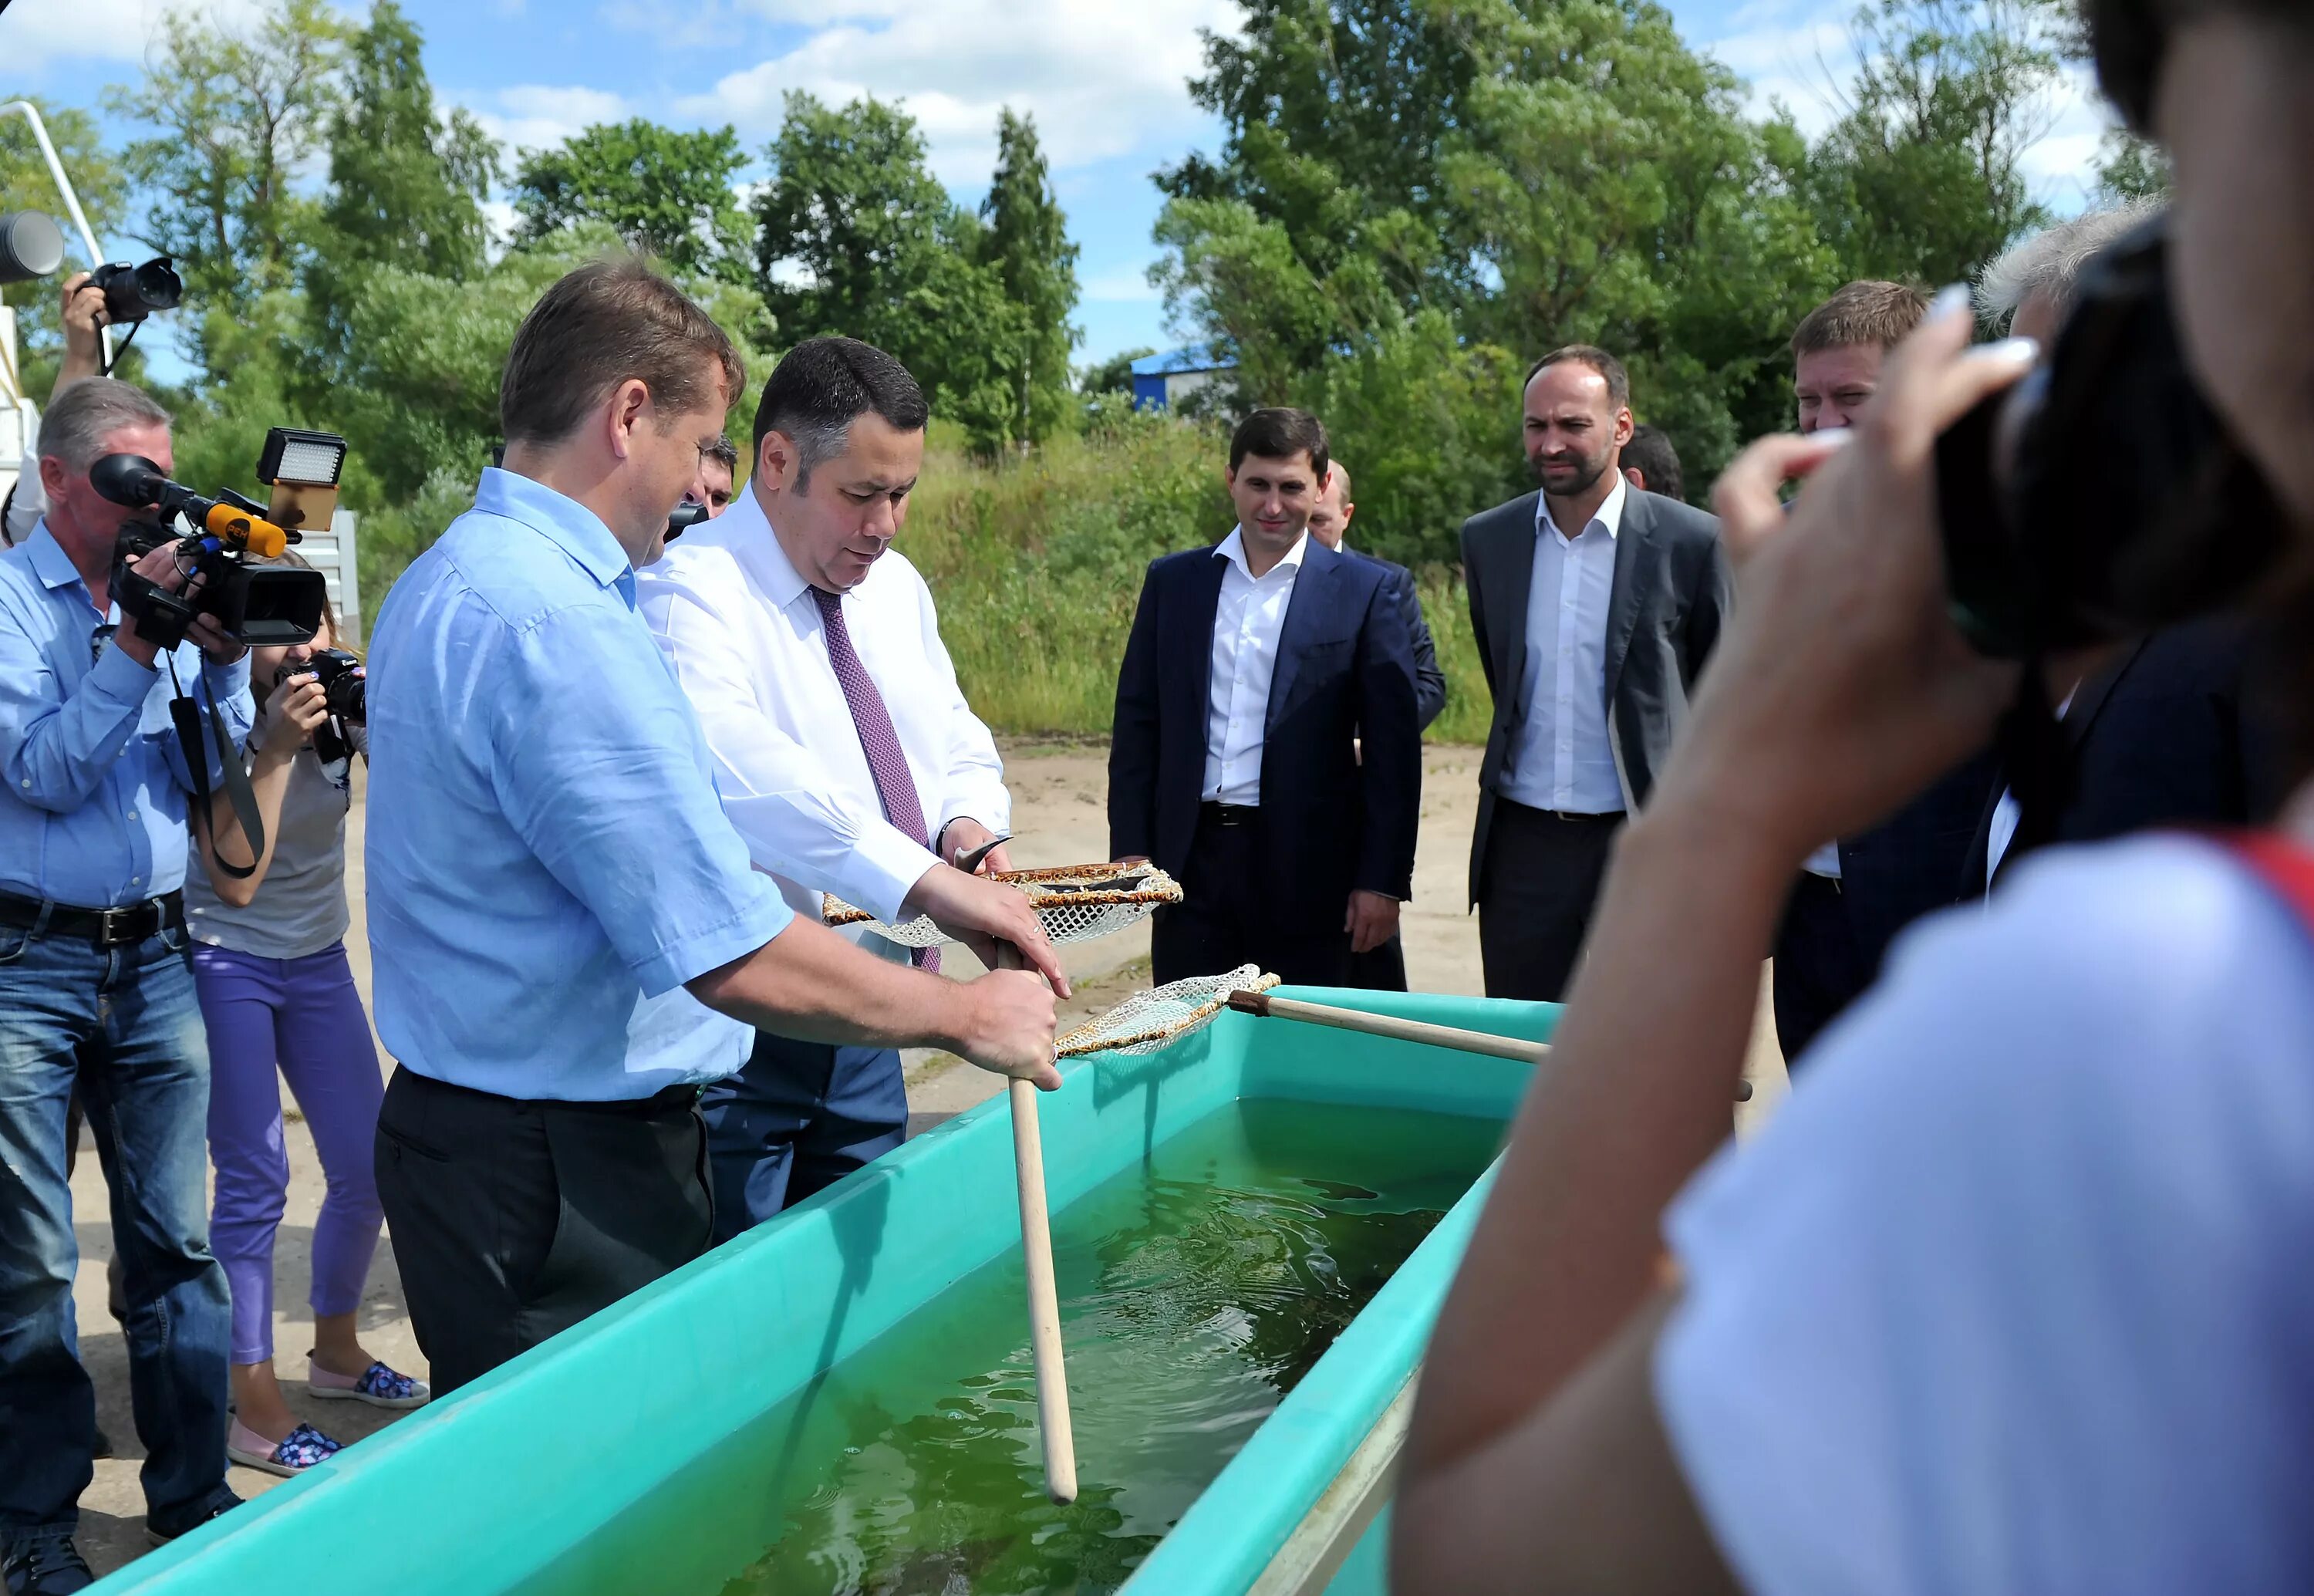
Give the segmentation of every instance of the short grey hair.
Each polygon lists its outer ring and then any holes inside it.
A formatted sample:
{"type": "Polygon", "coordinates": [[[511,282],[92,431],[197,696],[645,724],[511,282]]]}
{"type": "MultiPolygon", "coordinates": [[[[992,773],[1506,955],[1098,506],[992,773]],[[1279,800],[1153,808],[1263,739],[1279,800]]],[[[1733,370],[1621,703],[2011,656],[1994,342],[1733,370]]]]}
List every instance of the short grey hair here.
{"type": "Polygon", "coordinates": [[[1990,326],[2005,329],[2025,301],[2037,295],[2049,297],[2059,320],[2069,314],[2078,295],[2080,279],[2088,264],[2125,234],[2159,213],[2163,206],[2159,200],[2138,199],[2061,223],[2017,243],[1984,268],[1975,285],[1975,301],[1980,318],[1990,326]]]}
{"type": "Polygon", "coordinates": [[[172,414],[143,391],[125,382],[107,377],[88,377],[74,383],[56,398],[42,418],[36,450],[39,458],[57,460],[75,474],[85,472],[103,452],[106,440],[123,428],[171,426],[172,414]]]}

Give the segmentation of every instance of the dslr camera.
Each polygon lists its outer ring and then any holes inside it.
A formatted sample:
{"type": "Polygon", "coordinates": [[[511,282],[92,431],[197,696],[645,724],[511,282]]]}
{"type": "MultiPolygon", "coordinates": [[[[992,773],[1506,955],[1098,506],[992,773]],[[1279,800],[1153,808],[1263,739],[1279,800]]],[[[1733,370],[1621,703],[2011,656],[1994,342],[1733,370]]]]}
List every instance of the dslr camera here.
{"type": "Polygon", "coordinates": [[[2018,660],[2118,640],[2238,604],[2250,596],[2277,566],[2284,551],[2286,519],[2269,487],[2211,407],[2187,366],[2169,303],[2166,218],[2157,217],[2124,237],[2090,266],[2048,364],[1970,412],[1939,439],[1936,465],[1947,595],[1958,630],[1981,654],[2018,660]]]}
{"type": "Polygon", "coordinates": [[[322,687],[330,719],[313,733],[312,742],[316,755],[325,763],[349,758],[353,745],[345,727],[366,722],[366,681],[362,661],[341,648],[316,650],[305,663],[287,662],[275,675],[276,690],[296,675],[313,674],[322,687]]]}
{"type": "Polygon", "coordinates": [[[246,647],[288,646],[311,640],[319,627],[327,600],[326,578],[314,569],[250,563],[277,557],[300,538],[299,525],[328,525],[346,445],[331,435],[273,428],[258,476],[275,489],[271,509],[228,489],[211,498],[170,480],[146,457],[120,453],[102,457],[91,467],[90,483],[102,497],[136,510],[157,506],[158,520],[137,516],[123,523],[116,543],[113,593],[124,613],[135,617],[139,633],[163,649],[179,647],[196,616],[208,613],[229,639],[246,647]],[[172,594],[128,568],[146,554],[172,544],[190,578],[183,590],[172,594]],[[189,534],[174,529],[180,516],[193,525],[189,534]]]}

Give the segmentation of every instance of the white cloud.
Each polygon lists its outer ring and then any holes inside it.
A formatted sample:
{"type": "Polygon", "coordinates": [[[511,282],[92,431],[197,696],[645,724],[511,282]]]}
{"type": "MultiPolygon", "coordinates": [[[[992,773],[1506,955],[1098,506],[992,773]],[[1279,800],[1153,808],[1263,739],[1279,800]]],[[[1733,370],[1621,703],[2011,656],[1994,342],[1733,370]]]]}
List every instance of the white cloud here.
{"type": "MultiPolygon", "coordinates": [[[[163,13],[172,8],[168,0],[13,0],[0,21],[0,49],[11,75],[22,80],[40,75],[59,62],[142,63],[163,13]]],[[[248,22],[259,13],[255,0],[180,0],[176,8],[232,24],[248,22]]],[[[14,97],[13,93],[0,92],[0,101],[14,97]]]]}
{"type": "Polygon", "coordinates": [[[468,99],[466,106],[488,133],[506,146],[509,154],[553,146],[592,125],[623,120],[635,113],[631,103],[617,93],[582,85],[524,84],[508,87],[468,99]]]}
{"type": "Polygon", "coordinates": [[[834,105],[867,94],[904,103],[923,129],[934,173],[954,188],[972,188],[985,183],[994,159],[996,113],[1005,105],[1034,115],[1048,161],[1057,172],[1148,147],[1181,148],[1204,129],[1204,114],[1190,101],[1185,83],[1204,68],[1199,26],[1228,31],[1239,14],[1229,0],[1145,0],[1122,6],[1094,0],[954,0],[930,6],[855,0],[806,6],[794,0],[746,0],[751,10],[779,19],[848,19],[814,32],[790,50],[726,75],[711,91],[676,101],[677,114],[702,122],[732,121],[751,143],[766,138],[779,127],[785,92],[802,89],[834,105]]]}

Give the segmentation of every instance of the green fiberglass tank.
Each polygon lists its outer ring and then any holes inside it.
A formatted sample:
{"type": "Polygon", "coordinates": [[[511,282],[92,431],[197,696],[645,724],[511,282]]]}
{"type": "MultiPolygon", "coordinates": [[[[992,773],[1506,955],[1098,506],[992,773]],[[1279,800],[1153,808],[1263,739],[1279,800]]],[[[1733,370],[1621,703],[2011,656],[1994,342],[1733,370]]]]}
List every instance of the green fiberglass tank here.
{"type": "MultiPolygon", "coordinates": [[[[1008,1123],[1000,1099],[964,1115],[566,1334],[102,1583],[157,1596],[261,1589],[286,1567],[322,1568],[337,1592],[596,1596],[833,1592],[1351,1592],[1380,1589],[1381,1508],[1422,1344],[1477,1210],[1485,1172],[1532,1071],[1524,1064],[1227,1012],[1210,1027],[1152,1056],[1090,1059],[1039,1102],[1081,1495],[1059,1506],[1043,1494],[1008,1123]]],[[[1541,1041],[1553,1008],[1430,996],[1280,989],[1285,994],[1541,1041]]]]}

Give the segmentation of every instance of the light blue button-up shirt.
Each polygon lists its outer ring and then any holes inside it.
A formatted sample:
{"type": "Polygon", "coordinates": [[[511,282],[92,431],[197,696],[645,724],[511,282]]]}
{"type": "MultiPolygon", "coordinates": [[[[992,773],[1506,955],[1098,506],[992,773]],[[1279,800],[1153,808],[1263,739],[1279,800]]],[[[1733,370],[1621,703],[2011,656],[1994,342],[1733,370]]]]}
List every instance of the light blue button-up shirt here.
{"type": "Polygon", "coordinates": [[[611,531],[586,507],[530,479],[490,469],[471,509],[402,575],[382,606],[369,658],[367,890],[378,1032],[401,1065],[450,1083],[524,1099],[620,1100],[732,1073],[745,1059],[750,1031],[692,1000],[681,984],[760,948],[793,918],[720,809],[704,737],[634,605],[634,574],[611,531]]]}
{"type": "Polygon", "coordinates": [[[1555,525],[1545,498],[1538,498],[1536,542],[1528,606],[1525,666],[1520,686],[1520,719],[1497,790],[1514,801],[1536,808],[1578,814],[1618,814],[1627,807],[1610,736],[1605,676],[1605,642],[1612,597],[1615,549],[1627,489],[1620,478],[1593,519],[1571,536],[1555,525]]]}
{"type": "MultiPolygon", "coordinates": [[[[167,707],[179,682],[200,704],[206,742],[208,701],[215,698],[237,747],[249,733],[252,714],[247,661],[216,667],[190,642],[143,666],[108,641],[98,653],[93,646],[100,624],[119,624],[118,605],[101,618],[85,583],[43,520],[23,544],[0,554],[0,891],[83,908],[113,908],[177,891],[184,883],[188,857],[187,806],[191,775],[167,707]]],[[[219,750],[208,746],[211,788],[220,779],[219,750]]]]}

